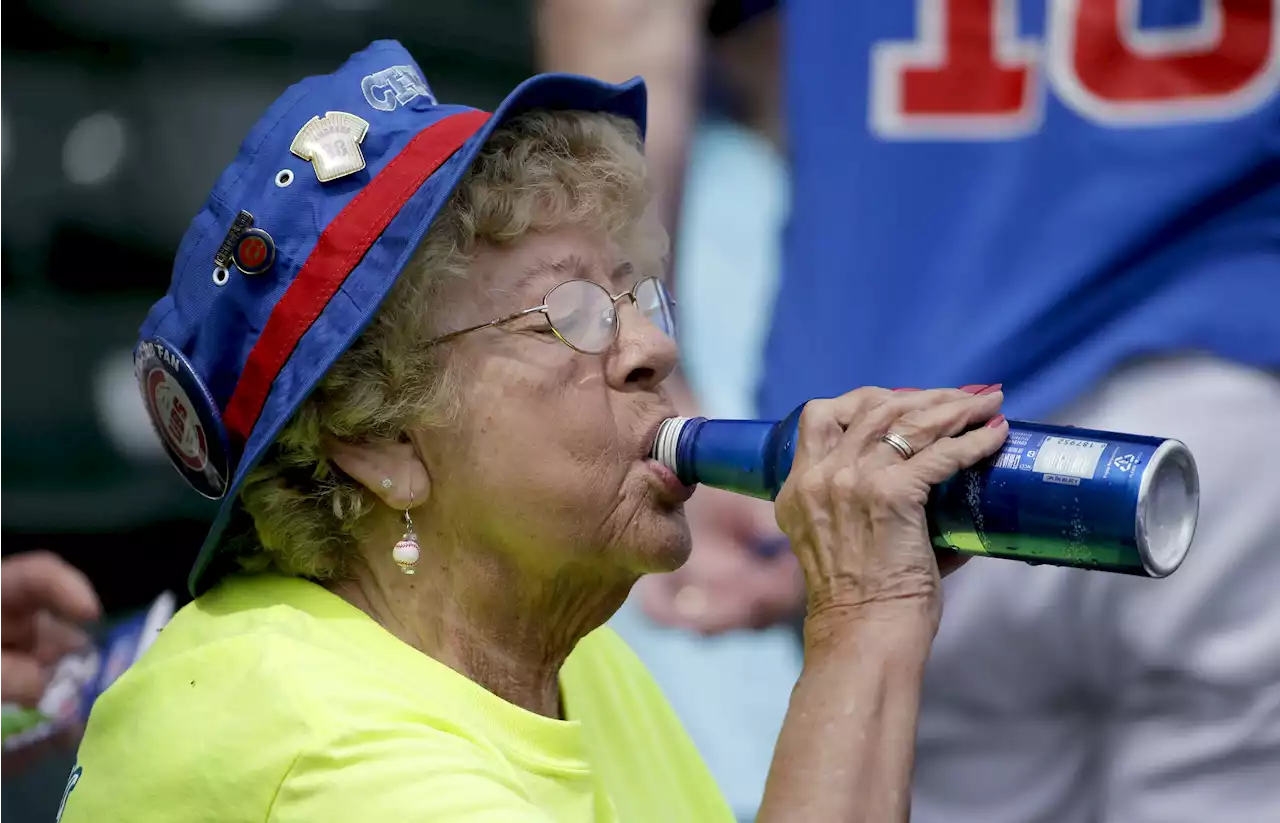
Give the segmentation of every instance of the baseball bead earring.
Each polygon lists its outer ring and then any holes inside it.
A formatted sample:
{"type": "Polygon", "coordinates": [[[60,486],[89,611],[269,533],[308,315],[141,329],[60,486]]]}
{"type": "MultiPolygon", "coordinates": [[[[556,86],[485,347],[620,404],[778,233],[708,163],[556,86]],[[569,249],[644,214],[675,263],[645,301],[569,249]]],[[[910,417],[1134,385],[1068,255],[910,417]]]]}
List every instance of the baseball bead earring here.
{"type": "Polygon", "coordinates": [[[409,506],[404,513],[406,527],[403,535],[393,548],[393,558],[405,575],[415,575],[415,567],[420,557],[420,548],[412,519],[409,510],[412,506],[412,494],[409,506]]]}

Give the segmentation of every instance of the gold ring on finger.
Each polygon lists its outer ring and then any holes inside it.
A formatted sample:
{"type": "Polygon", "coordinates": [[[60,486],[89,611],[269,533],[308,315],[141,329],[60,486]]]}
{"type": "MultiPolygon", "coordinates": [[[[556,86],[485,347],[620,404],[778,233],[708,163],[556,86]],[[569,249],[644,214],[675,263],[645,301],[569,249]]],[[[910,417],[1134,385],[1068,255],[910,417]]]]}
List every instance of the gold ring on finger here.
{"type": "Polygon", "coordinates": [[[893,448],[902,456],[904,460],[910,460],[917,452],[907,439],[898,433],[889,431],[879,439],[893,448]]]}

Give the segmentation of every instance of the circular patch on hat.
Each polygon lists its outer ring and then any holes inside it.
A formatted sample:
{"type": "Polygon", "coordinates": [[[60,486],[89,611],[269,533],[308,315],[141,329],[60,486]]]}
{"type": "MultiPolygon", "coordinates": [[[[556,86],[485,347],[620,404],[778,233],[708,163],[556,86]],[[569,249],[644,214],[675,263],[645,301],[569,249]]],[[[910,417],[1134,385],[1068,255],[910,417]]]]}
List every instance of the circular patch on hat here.
{"type": "Polygon", "coordinates": [[[228,453],[226,432],[216,405],[207,389],[185,356],[175,347],[159,337],[141,342],[135,352],[135,372],[151,421],[172,463],[196,491],[212,499],[220,499],[226,492],[228,477],[228,453]]]}
{"type": "Polygon", "coordinates": [[[271,236],[264,230],[257,228],[248,228],[243,231],[235,242],[232,252],[232,259],[237,268],[247,275],[256,275],[267,271],[274,262],[275,246],[271,236]]]}

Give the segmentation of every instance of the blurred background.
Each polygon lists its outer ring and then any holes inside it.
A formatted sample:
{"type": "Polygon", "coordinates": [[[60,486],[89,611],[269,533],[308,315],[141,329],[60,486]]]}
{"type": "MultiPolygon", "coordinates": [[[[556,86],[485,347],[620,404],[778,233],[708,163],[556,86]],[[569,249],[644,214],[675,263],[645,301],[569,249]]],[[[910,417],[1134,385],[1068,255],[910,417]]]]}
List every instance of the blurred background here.
{"type": "MultiPolygon", "coordinates": [[[[255,120],[289,85],[307,75],[327,72],[375,38],[396,37],[417,56],[437,97],[488,108],[533,71],[532,6],[521,0],[471,0],[449,3],[408,0],[17,0],[3,8],[3,94],[0,112],[3,163],[2,336],[3,553],[52,548],[89,573],[110,616],[141,609],[165,588],[186,599],[185,578],[214,507],[179,480],[149,426],[132,373],[132,347],[146,310],[167,288],[174,251],[189,220],[255,120]]],[[[69,752],[50,756],[36,768],[3,780],[3,816],[11,821],[50,820],[73,757],[69,752]]]]}

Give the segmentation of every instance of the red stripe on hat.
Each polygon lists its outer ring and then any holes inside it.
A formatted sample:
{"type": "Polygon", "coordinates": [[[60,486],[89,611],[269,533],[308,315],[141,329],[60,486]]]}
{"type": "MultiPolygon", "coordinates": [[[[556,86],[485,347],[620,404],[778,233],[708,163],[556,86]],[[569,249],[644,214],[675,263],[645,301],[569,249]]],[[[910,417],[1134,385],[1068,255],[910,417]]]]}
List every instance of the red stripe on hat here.
{"type": "Polygon", "coordinates": [[[251,352],[222,417],[229,432],[244,444],[260,415],[275,380],[302,338],[392,219],[421,185],[473,135],[490,116],[479,111],[455,114],[423,130],[406,145],[325,228],[313,250],[274,309],[251,352]]]}

